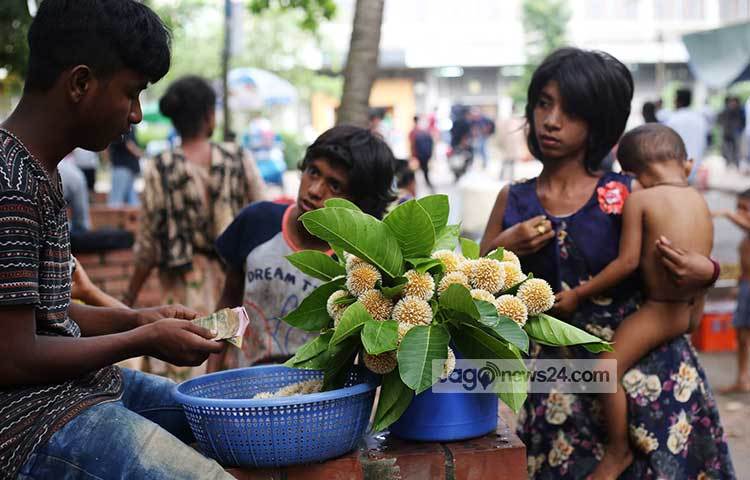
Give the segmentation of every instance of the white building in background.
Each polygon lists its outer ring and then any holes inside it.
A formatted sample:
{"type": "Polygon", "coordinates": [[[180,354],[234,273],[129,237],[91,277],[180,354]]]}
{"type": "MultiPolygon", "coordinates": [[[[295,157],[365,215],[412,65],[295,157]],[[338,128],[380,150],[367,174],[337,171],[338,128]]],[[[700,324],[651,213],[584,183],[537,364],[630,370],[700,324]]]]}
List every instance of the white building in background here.
{"type": "MultiPolygon", "coordinates": [[[[519,66],[525,63],[524,47],[525,40],[521,18],[523,0],[388,0],[386,4],[381,36],[380,77],[373,90],[372,104],[392,110],[395,127],[408,132],[413,114],[430,112],[437,108],[443,111],[455,104],[479,106],[490,115],[505,116],[511,111],[507,88],[520,72],[519,66]]],[[[643,101],[656,98],[664,86],[673,81],[693,85],[694,79],[687,66],[688,55],[680,37],[686,33],[714,28],[750,19],[750,0],[568,0],[571,17],[567,31],[569,44],[583,48],[605,50],[630,66],[636,83],[635,113],[643,101]]],[[[348,45],[355,0],[339,0],[340,13],[336,22],[323,27],[323,32],[344,48],[348,45]]],[[[705,97],[705,89],[695,84],[697,104],[705,97]]]]}

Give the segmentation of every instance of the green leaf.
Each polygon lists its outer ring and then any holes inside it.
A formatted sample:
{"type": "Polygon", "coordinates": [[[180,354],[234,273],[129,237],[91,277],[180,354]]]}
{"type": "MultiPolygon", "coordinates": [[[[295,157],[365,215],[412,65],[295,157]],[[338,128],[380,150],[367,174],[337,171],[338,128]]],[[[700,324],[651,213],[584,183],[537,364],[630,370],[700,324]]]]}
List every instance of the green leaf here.
{"type": "Polygon", "coordinates": [[[363,305],[359,302],[355,302],[345,310],[330,342],[331,345],[336,345],[349,337],[358,333],[362,329],[365,322],[372,320],[372,318],[363,305]]]}
{"type": "Polygon", "coordinates": [[[354,303],[357,299],[357,298],[349,294],[334,301],[333,303],[337,305],[350,305],[354,303]]]}
{"type": "Polygon", "coordinates": [[[504,249],[503,247],[499,247],[488,254],[485,258],[489,258],[497,260],[502,262],[504,257],[504,249]]]}
{"type": "Polygon", "coordinates": [[[335,389],[342,388],[346,381],[353,364],[354,359],[361,346],[360,337],[350,337],[337,345],[330,344],[327,353],[327,364],[324,370],[324,376],[323,391],[327,391],[335,389]]]}
{"type": "Polygon", "coordinates": [[[346,274],[345,268],[323,252],[312,250],[304,250],[286,256],[290,263],[304,273],[320,280],[329,281],[339,276],[346,274]]]}
{"type": "Polygon", "coordinates": [[[474,320],[478,320],[480,316],[477,306],[468,289],[461,285],[453,284],[448,287],[439,297],[439,303],[440,307],[467,315],[474,320]]]}
{"type": "Polygon", "coordinates": [[[525,282],[533,277],[530,273],[525,279],[510,287],[502,291],[502,295],[516,295],[519,289],[525,282]]]}
{"type": "Polygon", "coordinates": [[[300,368],[300,365],[304,364],[312,359],[324,354],[328,351],[328,346],[334,331],[330,330],[319,335],[306,343],[299,348],[292,358],[283,363],[288,367],[300,368]]]}
{"type": "Polygon", "coordinates": [[[436,237],[435,244],[433,247],[433,251],[446,249],[452,251],[456,246],[460,233],[460,225],[447,225],[436,231],[436,237]]]}
{"type": "Polygon", "coordinates": [[[462,253],[467,259],[478,259],[480,252],[480,246],[476,242],[472,240],[467,238],[461,237],[460,242],[462,253]]]}
{"type": "Polygon", "coordinates": [[[450,336],[447,330],[441,325],[430,325],[428,326],[417,326],[410,329],[400,344],[397,356],[400,375],[404,383],[418,394],[432,386],[438,379],[440,375],[433,375],[432,360],[445,360],[447,356],[447,350],[450,336]]]}
{"type": "Polygon", "coordinates": [[[334,197],[329,199],[324,202],[324,207],[332,207],[345,208],[357,211],[362,211],[357,205],[350,201],[343,198],[338,197],[334,197]]]}
{"type": "Polygon", "coordinates": [[[399,276],[402,272],[403,266],[403,259],[398,242],[389,228],[383,223],[371,216],[364,213],[346,208],[334,207],[326,207],[305,213],[300,218],[309,232],[326,241],[333,247],[340,248],[357,256],[377,267],[392,278],[399,276]]]}
{"type": "MultiPolygon", "coordinates": [[[[476,326],[463,323],[460,327],[451,329],[453,340],[462,356],[467,359],[483,359],[487,360],[500,359],[510,362],[509,366],[513,371],[526,372],[525,366],[518,353],[500,340],[476,326]]],[[[495,385],[498,396],[512,409],[517,413],[525,401],[527,394],[528,384],[527,380],[519,381],[510,380],[495,385]]]]}
{"type": "Polygon", "coordinates": [[[613,351],[611,342],[605,341],[585,331],[565,322],[545,314],[541,314],[537,316],[529,318],[524,328],[529,337],[534,340],[546,345],[561,346],[581,345],[588,350],[594,353],[599,353],[603,351],[613,351]]]}
{"type": "Polygon", "coordinates": [[[446,225],[448,220],[450,207],[449,206],[448,196],[443,194],[435,194],[420,198],[417,202],[421,205],[431,218],[435,231],[437,231],[446,225]]]}
{"type": "Polygon", "coordinates": [[[393,298],[401,294],[408,280],[404,277],[399,277],[394,280],[393,286],[387,287],[381,287],[380,289],[383,295],[387,298],[393,298]]]}
{"type": "Polygon", "coordinates": [[[424,273],[429,271],[433,273],[437,273],[438,271],[442,271],[444,265],[439,260],[431,258],[407,258],[405,261],[413,267],[413,269],[420,273],[424,273]]]}
{"type": "Polygon", "coordinates": [[[398,345],[398,322],[391,320],[383,321],[369,320],[364,324],[361,334],[362,343],[368,354],[377,355],[389,351],[395,350],[398,345]]]}
{"type": "Polygon", "coordinates": [[[498,313],[496,307],[491,303],[481,300],[473,299],[474,303],[476,306],[480,316],[480,318],[498,318],[498,313]]]}
{"type": "Polygon", "coordinates": [[[404,257],[422,257],[429,256],[435,242],[435,230],[429,215],[416,200],[410,200],[398,206],[383,219],[383,223],[389,227],[397,239],[404,257]]]}
{"type": "Polygon", "coordinates": [[[414,396],[414,392],[404,384],[397,369],[383,376],[377,408],[375,415],[372,430],[376,432],[384,430],[394,422],[399,419],[410,404],[414,396]]]}
{"type": "Polygon", "coordinates": [[[487,328],[504,340],[517,347],[523,352],[528,354],[529,342],[528,334],[515,322],[505,316],[487,317],[483,316],[478,322],[487,328]]]}
{"type": "Polygon", "coordinates": [[[283,320],[287,323],[297,328],[307,331],[318,331],[328,326],[332,320],[328,314],[326,307],[327,300],[333,292],[343,287],[344,281],[342,277],[327,283],[321,285],[308,295],[295,310],[286,315],[283,320]]]}

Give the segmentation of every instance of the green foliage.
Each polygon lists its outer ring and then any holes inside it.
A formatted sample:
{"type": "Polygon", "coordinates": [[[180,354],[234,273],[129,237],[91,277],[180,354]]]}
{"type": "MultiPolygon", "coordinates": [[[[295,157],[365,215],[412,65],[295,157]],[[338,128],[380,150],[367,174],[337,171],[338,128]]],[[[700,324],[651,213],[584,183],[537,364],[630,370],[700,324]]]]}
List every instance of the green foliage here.
{"type": "Polygon", "coordinates": [[[326,241],[333,246],[338,247],[359,257],[378,267],[381,271],[393,278],[399,276],[403,271],[403,259],[398,242],[388,227],[383,223],[369,215],[346,208],[334,207],[328,207],[304,213],[300,218],[307,230],[314,235],[326,241]]]}
{"type": "Polygon", "coordinates": [[[385,375],[383,378],[378,404],[373,424],[373,431],[381,431],[385,429],[398,419],[408,407],[412,400],[414,395],[414,391],[407,386],[401,380],[398,369],[385,375]]]}
{"type": "Polygon", "coordinates": [[[429,215],[432,221],[435,231],[437,231],[445,226],[447,223],[449,215],[449,204],[447,195],[439,194],[434,194],[418,199],[417,202],[429,215]]]}
{"type": "Polygon", "coordinates": [[[435,243],[435,232],[432,219],[422,206],[414,199],[403,203],[390,212],[383,220],[384,224],[388,226],[393,233],[398,243],[404,257],[415,258],[429,256],[435,243]]]}
{"type": "Polygon", "coordinates": [[[0,3],[0,68],[5,68],[8,72],[8,76],[0,85],[12,92],[20,91],[27,68],[28,54],[27,33],[32,20],[25,0],[6,0],[0,3]]]}
{"type": "Polygon", "coordinates": [[[360,302],[355,302],[346,309],[334,332],[332,339],[331,337],[330,345],[337,345],[350,337],[359,333],[362,329],[366,322],[374,320],[360,302]]]}
{"type": "Polygon", "coordinates": [[[392,320],[383,321],[369,320],[365,323],[361,333],[362,343],[366,352],[372,355],[377,355],[388,351],[392,351],[397,348],[398,334],[398,323],[392,320]]]}
{"type": "Polygon", "coordinates": [[[480,317],[479,311],[469,291],[461,285],[453,284],[448,287],[440,296],[439,301],[439,306],[444,309],[449,310],[466,316],[473,320],[478,320],[480,317]]]}
{"type": "Polygon", "coordinates": [[[524,67],[523,75],[511,85],[510,94],[515,104],[524,104],[526,100],[527,89],[534,70],[548,54],[566,44],[566,28],[571,14],[566,0],[524,0],[522,8],[522,20],[526,41],[525,52],[527,59],[527,63],[524,67]]]}
{"type": "Polygon", "coordinates": [[[450,336],[447,330],[442,326],[434,325],[414,327],[406,334],[399,347],[397,355],[400,375],[403,382],[417,394],[429,388],[437,381],[440,372],[433,372],[433,360],[445,360],[447,356],[447,350],[450,336]]]}
{"type": "Polygon", "coordinates": [[[315,331],[327,328],[331,324],[331,319],[327,312],[326,303],[331,294],[342,287],[345,279],[341,278],[324,284],[317,288],[307,297],[301,302],[298,308],[288,314],[284,319],[284,321],[297,328],[307,331],[315,331]]]}
{"type": "Polygon", "coordinates": [[[445,226],[436,231],[436,239],[433,251],[441,250],[444,249],[453,250],[457,244],[460,233],[460,225],[445,225],[445,226]]]}
{"type": "Polygon", "coordinates": [[[479,259],[480,248],[478,244],[474,241],[470,239],[461,237],[460,242],[462,253],[467,259],[479,259]]]}
{"type": "Polygon", "coordinates": [[[338,263],[329,256],[322,252],[314,250],[304,250],[286,256],[287,260],[301,271],[315,278],[326,281],[330,281],[337,277],[346,274],[344,267],[338,263]]]}
{"type": "Polygon", "coordinates": [[[284,365],[295,368],[308,369],[324,369],[328,362],[328,358],[327,354],[330,341],[333,335],[333,330],[327,330],[317,337],[309,341],[304,346],[300,347],[293,357],[287,361],[284,365]]]}
{"type": "Polygon", "coordinates": [[[321,21],[332,19],[336,12],[336,5],[335,0],[250,0],[249,8],[252,13],[257,14],[269,9],[276,9],[282,11],[292,9],[298,9],[302,11],[304,15],[303,19],[299,23],[300,27],[306,30],[312,31],[316,31],[321,21]]]}
{"type": "Polygon", "coordinates": [[[574,326],[550,316],[543,314],[529,318],[525,328],[526,331],[531,338],[541,344],[556,346],[563,346],[580,345],[593,353],[599,353],[605,351],[612,351],[611,342],[606,342],[591,334],[574,326]]]}

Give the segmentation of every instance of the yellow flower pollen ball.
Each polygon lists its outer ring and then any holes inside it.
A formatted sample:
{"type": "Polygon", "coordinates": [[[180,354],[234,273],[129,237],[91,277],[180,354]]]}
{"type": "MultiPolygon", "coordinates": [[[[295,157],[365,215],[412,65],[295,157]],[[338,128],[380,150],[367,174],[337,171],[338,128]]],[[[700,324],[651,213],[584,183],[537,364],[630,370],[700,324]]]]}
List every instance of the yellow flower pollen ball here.
{"type": "Polygon", "coordinates": [[[395,306],[392,313],[392,318],[399,323],[407,323],[413,325],[427,325],[431,323],[433,314],[432,309],[427,301],[415,297],[404,297],[395,306]]]}
{"type": "Polygon", "coordinates": [[[363,294],[368,290],[373,289],[378,281],[381,280],[381,273],[374,267],[367,264],[363,264],[355,267],[347,274],[346,286],[350,293],[357,297],[361,296],[363,294]]]}
{"type": "Polygon", "coordinates": [[[462,272],[458,271],[454,271],[445,275],[441,280],[438,287],[438,294],[442,294],[450,285],[456,284],[461,285],[468,289],[471,289],[468,278],[462,272]]]}
{"type": "Polygon", "coordinates": [[[497,293],[505,286],[505,271],[500,262],[490,258],[482,258],[475,261],[472,275],[469,279],[472,286],[478,289],[486,290],[493,294],[497,293]]]}
{"type": "Polygon", "coordinates": [[[454,352],[449,346],[448,348],[447,357],[444,364],[443,371],[440,377],[442,379],[447,379],[451,374],[454,370],[456,365],[456,357],[454,352]]]}
{"type": "Polygon", "coordinates": [[[363,293],[358,300],[372,317],[374,319],[380,321],[388,320],[393,309],[393,302],[387,298],[378,290],[374,289],[370,289],[363,293]]]}
{"type": "Polygon", "coordinates": [[[344,255],[346,272],[349,273],[353,269],[361,265],[370,265],[366,261],[352,254],[345,252],[344,255]]]}
{"type": "Polygon", "coordinates": [[[522,273],[520,266],[513,262],[509,261],[502,261],[501,265],[505,273],[505,282],[504,288],[509,288],[516,285],[522,281],[526,279],[526,275],[522,273]]]}
{"type": "Polygon", "coordinates": [[[506,316],[515,322],[520,326],[524,326],[528,318],[528,311],[525,303],[518,298],[512,295],[502,295],[497,300],[496,305],[499,316],[500,315],[506,316]]]}
{"type": "Polygon", "coordinates": [[[329,315],[334,321],[334,326],[337,326],[344,312],[349,305],[343,304],[335,304],[334,302],[339,299],[347,296],[350,294],[346,291],[342,290],[337,290],[330,295],[326,303],[326,308],[329,315]]]}
{"type": "Polygon", "coordinates": [[[404,275],[407,280],[403,290],[403,295],[415,297],[428,301],[433,297],[435,288],[435,281],[429,273],[420,273],[415,270],[409,270],[404,275]]]}
{"type": "Polygon", "coordinates": [[[503,255],[503,262],[510,262],[516,264],[519,268],[520,270],[521,264],[519,257],[513,252],[509,250],[505,249],[503,255]]]}
{"type": "Polygon", "coordinates": [[[530,316],[538,315],[548,310],[553,306],[555,299],[552,289],[548,283],[542,279],[533,278],[528,280],[522,284],[517,293],[517,297],[526,305],[530,316]]]}
{"type": "Polygon", "coordinates": [[[476,300],[486,301],[494,305],[496,304],[496,298],[489,292],[485,290],[481,289],[474,289],[470,291],[471,296],[476,300]]]}
{"type": "Polygon", "coordinates": [[[448,273],[456,271],[462,262],[462,258],[458,255],[452,251],[448,250],[439,250],[432,253],[431,258],[437,259],[441,261],[445,268],[445,272],[448,273]]]}
{"type": "Polygon", "coordinates": [[[395,351],[390,351],[377,355],[371,355],[365,352],[363,357],[365,366],[374,373],[382,375],[389,373],[397,367],[397,356],[395,351]]]}

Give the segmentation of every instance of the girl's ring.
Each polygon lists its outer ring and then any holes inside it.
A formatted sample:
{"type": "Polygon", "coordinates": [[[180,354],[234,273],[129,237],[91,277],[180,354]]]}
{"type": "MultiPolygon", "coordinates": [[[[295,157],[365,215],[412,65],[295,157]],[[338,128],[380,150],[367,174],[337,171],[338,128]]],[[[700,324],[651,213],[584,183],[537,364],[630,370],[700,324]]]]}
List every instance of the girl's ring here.
{"type": "Polygon", "coordinates": [[[546,227],[542,224],[538,224],[540,225],[537,225],[536,230],[540,233],[538,234],[542,235],[546,233],[546,227]]]}

